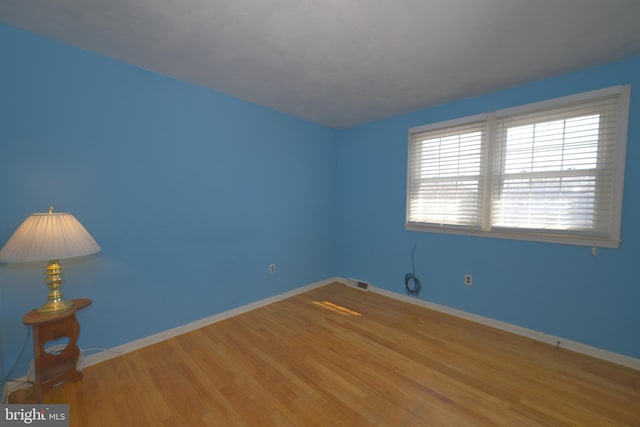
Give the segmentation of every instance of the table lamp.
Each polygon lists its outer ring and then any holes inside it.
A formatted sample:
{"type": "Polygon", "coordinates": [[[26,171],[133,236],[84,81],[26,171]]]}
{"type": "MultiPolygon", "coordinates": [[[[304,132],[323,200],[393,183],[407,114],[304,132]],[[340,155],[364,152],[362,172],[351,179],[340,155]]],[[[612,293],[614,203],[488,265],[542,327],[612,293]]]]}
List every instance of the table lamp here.
{"type": "Polygon", "coordinates": [[[62,281],[62,269],[58,260],[93,254],[99,252],[101,248],[82,225],[72,214],[54,212],[51,206],[48,213],[33,213],[21,224],[0,251],[0,262],[31,262],[48,261],[49,263],[46,269],[46,282],[49,287],[48,301],[36,310],[40,312],[47,313],[62,312],[70,308],[71,303],[62,299],[62,292],[60,288],[62,281]]]}

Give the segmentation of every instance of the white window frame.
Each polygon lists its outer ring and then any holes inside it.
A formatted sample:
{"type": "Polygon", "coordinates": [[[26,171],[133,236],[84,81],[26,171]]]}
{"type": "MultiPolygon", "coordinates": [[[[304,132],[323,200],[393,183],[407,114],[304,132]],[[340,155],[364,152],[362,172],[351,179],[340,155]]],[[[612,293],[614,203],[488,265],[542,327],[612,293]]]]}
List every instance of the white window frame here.
{"type": "Polygon", "coordinates": [[[620,242],[623,190],[627,137],[630,96],[630,85],[606,88],[500,110],[494,112],[460,118],[409,129],[405,229],[413,231],[421,231],[520,240],[599,247],[617,248],[620,242]],[[613,164],[613,181],[611,197],[609,231],[606,236],[593,236],[566,231],[555,230],[504,228],[493,227],[491,223],[491,205],[495,188],[492,181],[501,173],[496,170],[496,162],[494,158],[499,142],[497,138],[497,122],[500,118],[538,111],[555,109],[564,106],[586,102],[610,96],[618,96],[618,110],[616,114],[616,137],[613,164]],[[480,222],[475,226],[470,226],[410,221],[410,213],[413,160],[412,155],[412,140],[415,135],[424,133],[441,131],[450,128],[460,127],[481,121],[486,124],[486,135],[481,168],[483,172],[480,194],[482,201],[480,208],[480,222]]]}

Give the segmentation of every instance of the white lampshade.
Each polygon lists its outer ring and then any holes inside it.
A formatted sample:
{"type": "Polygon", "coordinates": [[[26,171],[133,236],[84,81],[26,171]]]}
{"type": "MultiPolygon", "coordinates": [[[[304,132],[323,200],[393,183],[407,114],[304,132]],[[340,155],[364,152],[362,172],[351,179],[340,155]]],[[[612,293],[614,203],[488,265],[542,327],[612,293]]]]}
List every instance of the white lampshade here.
{"type": "Polygon", "coordinates": [[[22,223],[0,251],[0,262],[27,262],[56,260],[93,254],[102,251],[100,247],[87,231],[71,213],[52,213],[33,213],[22,223]]]}

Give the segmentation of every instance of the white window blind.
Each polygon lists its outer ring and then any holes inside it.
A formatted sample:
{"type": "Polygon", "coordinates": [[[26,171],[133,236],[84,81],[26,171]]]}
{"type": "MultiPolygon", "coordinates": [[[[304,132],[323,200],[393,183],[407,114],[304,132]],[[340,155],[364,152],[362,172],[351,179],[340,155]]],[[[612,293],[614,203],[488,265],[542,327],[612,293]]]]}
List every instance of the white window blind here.
{"type": "Polygon", "coordinates": [[[521,106],[484,115],[410,129],[409,138],[407,200],[407,228],[509,238],[610,247],[617,247],[620,239],[622,192],[630,87],[610,88],[539,103],[521,106]]]}
{"type": "Polygon", "coordinates": [[[497,135],[498,149],[492,218],[493,227],[504,227],[545,230],[549,232],[563,230],[595,237],[606,237],[611,222],[616,132],[617,96],[559,108],[497,119],[497,135]]]}
{"type": "Polygon", "coordinates": [[[441,225],[475,227],[480,225],[480,210],[482,201],[483,151],[486,144],[486,124],[482,122],[474,122],[432,131],[425,131],[412,134],[409,147],[411,163],[409,165],[409,221],[441,225]]]}

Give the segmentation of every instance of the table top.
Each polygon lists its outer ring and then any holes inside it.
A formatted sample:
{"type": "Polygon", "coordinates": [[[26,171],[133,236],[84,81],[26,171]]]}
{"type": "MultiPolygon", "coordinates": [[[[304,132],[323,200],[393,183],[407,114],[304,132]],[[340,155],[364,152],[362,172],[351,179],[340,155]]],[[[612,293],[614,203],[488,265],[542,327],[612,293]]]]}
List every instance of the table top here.
{"type": "Polygon", "coordinates": [[[44,313],[40,312],[35,309],[30,311],[23,316],[23,323],[27,325],[37,325],[69,317],[74,315],[76,311],[89,306],[92,302],[92,300],[88,298],[80,298],[76,299],[70,300],[71,305],[69,309],[60,312],[44,313]]]}

